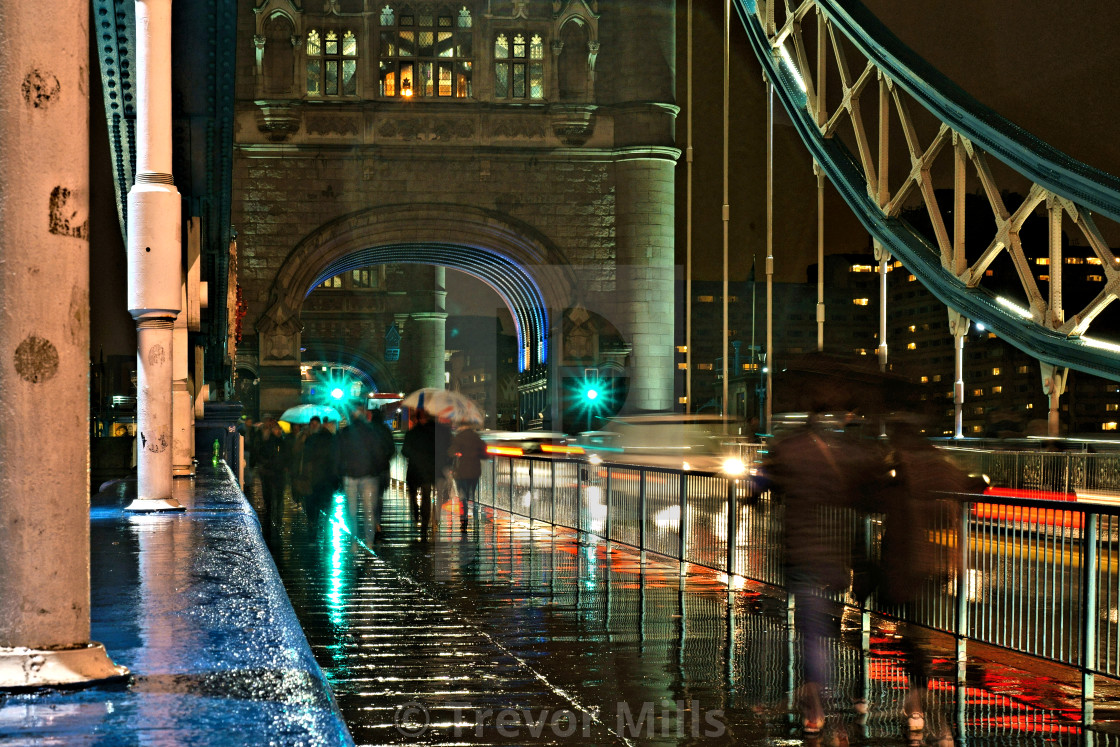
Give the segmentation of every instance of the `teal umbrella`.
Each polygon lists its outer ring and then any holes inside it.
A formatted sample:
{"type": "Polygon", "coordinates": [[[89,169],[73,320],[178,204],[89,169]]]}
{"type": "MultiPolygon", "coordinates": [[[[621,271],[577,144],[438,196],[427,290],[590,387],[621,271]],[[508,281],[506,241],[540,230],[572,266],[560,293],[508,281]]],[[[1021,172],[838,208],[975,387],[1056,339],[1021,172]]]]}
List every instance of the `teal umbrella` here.
{"type": "Polygon", "coordinates": [[[292,424],[304,425],[308,423],[312,417],[318,416],[322,422],[337,422],[341,419],[339,414],[333,407],[311,404],[302,404],[285,410],[278,420],[292,424]]]}

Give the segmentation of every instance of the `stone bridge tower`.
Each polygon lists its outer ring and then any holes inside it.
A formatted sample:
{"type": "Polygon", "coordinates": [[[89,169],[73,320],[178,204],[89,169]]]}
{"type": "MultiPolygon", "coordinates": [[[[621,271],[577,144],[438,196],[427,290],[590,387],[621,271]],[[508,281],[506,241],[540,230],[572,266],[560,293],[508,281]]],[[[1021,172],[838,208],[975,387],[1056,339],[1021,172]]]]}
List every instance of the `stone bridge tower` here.
{"type": "Polygon", "coordinates": [[[566,378],[592,367],[618,379],[625,410],[663,410],[672,408],[675,119],[675,3],[671,0],[257,0],[239,6],[233,221],[237,231],[237,280],[245,315],[236,366],[259,381],[261,410],[275,411],[300,401],[300,361],[333,356],[364,369],[379,389],[402,391],[437,382],[444,353],[443,267],[467,272],[496,290],[516,320],[522,423],[558,427],[566,378]],[[338,294],[336,322],[319,324],[331,287],[355,292],[338,294]],[[385,340],[399,341],[400,359],[393,361],[385,340]]]}

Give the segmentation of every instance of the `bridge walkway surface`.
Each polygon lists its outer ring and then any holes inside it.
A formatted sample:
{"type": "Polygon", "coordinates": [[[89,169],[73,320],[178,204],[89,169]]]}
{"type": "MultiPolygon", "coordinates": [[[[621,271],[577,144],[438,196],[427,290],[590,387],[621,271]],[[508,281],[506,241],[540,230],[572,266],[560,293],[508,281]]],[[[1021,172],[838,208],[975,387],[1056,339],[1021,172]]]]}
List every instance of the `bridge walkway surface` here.
{"type": "Polygon", "coordinates": [[[965,685],[957,686],[952,638],[912,628],[936,653],[925,733],[909,734],[901,711],[907,690],[897,630],[889,620],[874,619],[867,647],[863,647],[858,614],[841,613],[844,634],[834,649],[828,724],[820,737],[805,739],[789,693],[796,687],[784,592],[741,584],[729,594],[725,578],[713,571],[662,558],[565,529],[484,507],[460,533],[456,498],[445,506],[435,540],[422,543],[398,483],[386,497],[383,539],[369,544],[353,540],[343,529],[341,496],[336,496],[334,520],[313,530],[303,512],[289,502],[269,538],[280,573],[308,638],[357,744],[844,744],[948,744],[991,745],[1118,743],[1108,720],[1116,717],[1112,684],[1098,682],[1097,727],[1082,731],[1079,672],[999,649],[971,646],[965,685]],[[868,715],[860,717],[853,705],[862,696],[869,703],[868,715]]]}

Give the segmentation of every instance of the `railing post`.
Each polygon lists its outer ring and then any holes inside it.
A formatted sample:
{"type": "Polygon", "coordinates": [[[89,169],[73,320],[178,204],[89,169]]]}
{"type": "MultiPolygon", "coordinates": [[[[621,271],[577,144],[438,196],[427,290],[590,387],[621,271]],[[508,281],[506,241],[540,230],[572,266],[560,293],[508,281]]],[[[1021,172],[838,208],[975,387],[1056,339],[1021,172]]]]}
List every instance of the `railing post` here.
{"type": "Polygon", "coordinates": [[[967,650],[967,639],[969,635],[968,605],[969,585],[969,559],[971,504],[967,502],[961,502],[959,515],[958,548],[957,602],[955,634],[956,642],[957,682],[963,686],[966,680],[967,650]]]}
{"type": "Polygon", "coordinates": [[[735,561],[737,538],[737,510],[736,491],[737,481],[728,477],[727,482],[727,509],[728,513],[727,526],[727,548],[726,567],[728,590],[732,588],[732,577],[736,572],[735,561]]]}
{"type": "MultiPolygon", "coordinates": [[[[861,651],[868,654],[870,650],[871,622],[871,611],[868,603],[868,597],[859,600],[861,623],[861,651]]],[[[870,513],[865,513],[863,517],[863,557],[870,565],[872,549],[872,519],[870,513]]],[[[861,696],[867,702],[869,683],[865,676],[863,684],[864,688],[861,696]]]]}
{"type": "Polygon", "coordinates": [[[607,553],[611,553],[612,521],[611,505],[612,499],[612,481],[613,471],[609,466],[606,471],[606,488],[604,497],[606,513],[605,520],[605,534],[606,544],[605,548],[607,553]]]}
{"type": "Polygon", "coordinates": [[[647,501],[646,490],[646,470],[642,469],[639,473],[639,508],[638,512],[639,532],[640,563],[644,564],[647,558],[646,553],[646,505],[647,501]]]}
{"type": "Polygon", "coordinates": [[[550,523],[554,528],[556,521],[556,507],[557,491],[556,468],[556,463],[553,459],[550,463],[551,480],[550,519],[550,523]]]}
{"type": "Polygon", "coordinates": [[[514,480],[515,476],[514,466],[512,457],[507,457],[507,461],[509,464],[509,476],[508,509],[512,517],[514,506],[515,484],[514,480]]]}
{"type": "MultiPolygon", "coordinates": [[[[585,511],[584,509],[585,493],[590,491],[584,491],[583,487],[584,477],[584,468],[583,464],[577,463],[576,500],[576,525],[577,533],[584,533],[584,523],[583,519],[585,511]]],[[[587,476],[589,482],[590,480],[590,465],[587,468],[587,476]]]]}
{"type": "Polygon", "coordinates": [[[535,472],[535,461],[531,458],[528,462],[528,484],[529,505],[527,508],[530,521],[530,529],[532,529],[533,521],[533,516],[534,490],[535,482],[534,478],[535,472]]]}
{"type": "Polygon", "coordinates": [[[1087,511],[1084,515],[1084,522],[1082,534],[1082,585],[1083,589],[1082,620],[1082,722],[1084,726],[1091,726],[1094,722],[1095,686],[1095,671],[1097,667],[1097,607],[1098,555],[1097,550],[1098,530],[1097,526],[1098,514],[1087,511]]]}
{"type": "Polygon", "coordinates": [[[687,555],[687,540],[688,536],[687,525],[687,474],[683,472],[680,475],[679,498],[679,548],[680,574],[685,576],[685,566],[687,555]]]}

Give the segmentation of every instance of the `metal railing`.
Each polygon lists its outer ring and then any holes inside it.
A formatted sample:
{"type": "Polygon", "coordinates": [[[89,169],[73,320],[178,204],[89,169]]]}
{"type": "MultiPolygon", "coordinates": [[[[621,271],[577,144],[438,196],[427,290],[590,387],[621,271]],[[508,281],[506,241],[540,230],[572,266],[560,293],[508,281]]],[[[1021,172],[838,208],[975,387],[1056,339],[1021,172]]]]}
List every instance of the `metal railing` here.
{"type": "MultiPolygon", "coordinates": [[[[1120,676],[1120,506],[974,495],[945,500],[946,508],[930,537],[937,551],[937,571],[927,579],[915,602],[904,609],[881,605],[873,595],[860,611],[886,615],[952,634],[958,642],[958,661],[964,660],[968,640],[994,645],[1079,668],[1083,674],[1084,722],[1092,723],[1094,675],[1120,676]]],[[[749,481],[649,466],[522,457],[498,458],[485,470],[478,494],[480,503],[535,520],[558,525],[679,561],[682,566],[693,564],[783,589],[785,583],[783,556],[784,506],[768,494],[752,495],[749,481]]],[[[881,551],[883,516],[830,506],[803,520],[822,521],[839,554],[849,552],[852,542],[864,542],[873,560],[881,551]]],[[[1028,457],[1043,465],[1053,456],[1066,461],[1040,473],[1050,479],[1071,474],[1093,474],[1097,455],[1035,454],[1028,457]]],[[[846,592],[835,600],[858,609],[859,604],[846,592]]],[[[984,456],[991,460],[1014,458],[1004,453],[984,456]]]]}
{"type": "Polygon", "coordinates": [[[1021,490],[1055,493],[1113,495],[1120,501],[1120,453],[1055,452],[1043,451],[986,449],[962,447],[941,447],[963,469],[971,473],[987,474],[991,485],[1021,490]]]}

